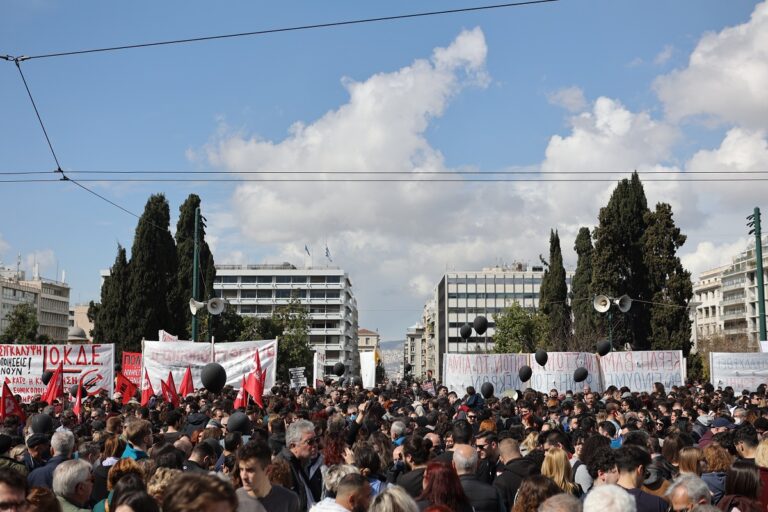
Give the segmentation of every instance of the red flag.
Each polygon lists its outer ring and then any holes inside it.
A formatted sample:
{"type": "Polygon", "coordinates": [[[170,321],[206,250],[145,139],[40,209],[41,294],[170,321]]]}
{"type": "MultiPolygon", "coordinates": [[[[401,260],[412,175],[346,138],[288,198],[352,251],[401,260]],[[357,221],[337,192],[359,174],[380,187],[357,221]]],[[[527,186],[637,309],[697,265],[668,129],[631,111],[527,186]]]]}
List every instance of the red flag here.
{"type": "Polygon", "coordinates": [[[172,373],[170,370],[167,382],[168,392],[170,396],[170,401],[175,407],[179,407],[180,403],[180,398],[177,391],[173,377],[172,373]]]}
{"type": "Polygon", "coordinates": [[[62,361],[54,372],[48,384],[45,392],[41,398],[41,400],[46,402],[50,405],[52,405],[54,400],[64,395],[63,363],[62,361]]]}
{"type": "Polygon", "coordinates": [[[245,389],[253,398],[257,405],[263,409],[264,409],[263,400],[263,394],[266,377],[266,370],[262,370],[260,359],[259,351],[257,348],[255,355],[255,370],[249,374],[246,382],[245,389]]]}
{"type": "Polygon", "coordinates": [[[120,372],[118,372],[116,379],[116,392],[122,393],[122,401],[123,405],[127,404],[133,397],[138,387],[120,372]]]}
{"type": "Polygon", "coordinates": [[[149,402],[150,398],[155,395],[151,382],[148,375],[148,373],[145,369],[145,378],[142,384],[141,406],[146,406],[149,402]]]}
{"type": "Polygon", "coordinates": [[[78,423],[82,422],[81,421],[82,405],[82,399],[83,381],[82,376],[78,383],[76,399],[75,404],[73,407],[73,411],[77,418],[78,423]]]}
{"type": "Polygon", "coordinates": [[[194,392],[193,380],[190,366],[188,366],[186,370],[178,392],[180,396],[185,397],[194,392]]]}
{"type": "Polygon", "coordinates": [[[0,399],[0,420],[4,420],[8,416],[17,415],[20,419],[23,425],[26,421],[26,415],[13,395],[8,385],[7,378],[6,381],[3,385],[2,392],[0,399]]]}
{"type": "Polygon", "coordinates": [[[240,391],[239,391],[233,406],[236,409],[242,408],[246,407],[248,400],[248,393],[246,389],[247,383],[246,377],[243,375],[240,391]]]}

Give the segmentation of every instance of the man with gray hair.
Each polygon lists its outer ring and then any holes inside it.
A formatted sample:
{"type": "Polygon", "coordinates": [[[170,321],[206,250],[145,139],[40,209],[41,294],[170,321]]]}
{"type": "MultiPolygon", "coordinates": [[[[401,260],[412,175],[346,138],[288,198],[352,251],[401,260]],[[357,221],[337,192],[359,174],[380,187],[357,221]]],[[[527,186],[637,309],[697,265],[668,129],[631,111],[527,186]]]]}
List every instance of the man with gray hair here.
{"type": "Polygon", "coordinates": [[[478,456],[476,450],[470,445],[458,444],[454,446],[453,455],[453,466],[460,478],[462,487],[469,500],[475,512],[500,512],[505,509],[503,500],[499,491],[494,487],[480,480],[476,475],[478,463],[478,456]]]}
{"type": "Polygon", "coordinates": [[[50,442],[52,456],[45,465],[30,472],[27,478],[30,487],[39,487],[52,488],[54,472],[58,465],[70,459],[73,453],[75,440],[72,432],[68,430],[54,432],[50,442]]]}
{"type": "Polygon", "coordinates": [[[666,491],[665,496],[670,503],[672,510],[687,510],[701,504],[711,504],[712,496],[708,486],[701,478],[690,474],[682,475],[675,479],[666,491]]]}
{"type": "Polygon", "coordinates": [[[622,488],[614,484],[607,484],[594,487],[587,495],[583,505],[583,512],[637,512],[637,505],[634,497],[628,493],[622,488]]]}
{"type": "Polygon", "coordinates": [[[62,462],[56,469],[53,476],[53,490],[61,506],[63,512],[73,512],[86,511],[91,509],[85,508],[93,489],[93,477],[90,464],[83,460],[71,460],[62,462]]]}
{"type": "Polygon", "coordinates": [[[319,454],[318,445],[319,439],[316,434],[314,424],[307,420],[297,420],[290,424],[286,430],[285,441],[286,445],[278,455],[288,463],[291,469],[293,484],[291,488],[299,497],[299,510],[307,510],[320,500],[322,491],[322,477],[321,468],[323,464],[323,457],[319,454]]]}
{"type": "Polygon", "coordinates": [[[406,438],[406,424],[402,421],[396,421],[391,424],[390,433],[391,439],[395,447],[401,446],[405,442],[406,438]]]}
{"type": "Polygon", "coordinates": [[[580,500],[571,494],[561,493],[548,498],[538,507],[538,512],[582,512],[582,504],[580,500]]]}

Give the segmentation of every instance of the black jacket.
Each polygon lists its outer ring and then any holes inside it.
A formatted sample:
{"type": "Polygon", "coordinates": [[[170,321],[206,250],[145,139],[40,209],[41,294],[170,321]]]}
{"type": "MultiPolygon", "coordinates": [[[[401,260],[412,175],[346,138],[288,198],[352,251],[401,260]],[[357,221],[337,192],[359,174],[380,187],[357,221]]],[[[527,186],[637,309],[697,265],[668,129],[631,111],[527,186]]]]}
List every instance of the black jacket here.
{"type": "Polygon", "coordinates": [[[423,479],[425,468],[421,468],[412,470],[406,473],[401,473],[397,479],[396,484],[404,488],[409,495],[415,499],[423,492],[423,479]]]}
{"type": "Polygon", "coordinates": [[[460,478],[462,487],[470,502],[475,512],[503,512],[506,510],[502,496],[498,489],[493,486],[481,481],[474,475],[461,475],[460,478]]]}
{"type": "Polygon", "coordinates": [[[479,462],[476,476],[482,481],[488,484],[492,484],[503,465],[497,457],[495,460],[490,460],[486,458],[479,462]]]}
{"type": "Polygon", "coordinates": [[[493,485],[500,492],[506,508],[508,510],[513,506],[515,497],[523,479],[532,475],[539,474],[540,470],[530,458],[520,458],[511,461],[501,467],[502,472],[495,479],[493,485]]]}
{"type": "MultiPolygon", "coordinates": [[[[293,484],[290,490],[297,494],[299,499],[299,510],[308,510],[307,489],[312,495],[315,503],[319,502],[321,498],[323,484],[321,471],[319,469],[313,472],[311,478],[307,473],[303,467],[300,460],[296,458],[288,448],[284,447],[278,456],[287,461],[291,469],[293,484]]],[[[315,464],[314,462],[310,466],[311,469],[315,464]]]]}

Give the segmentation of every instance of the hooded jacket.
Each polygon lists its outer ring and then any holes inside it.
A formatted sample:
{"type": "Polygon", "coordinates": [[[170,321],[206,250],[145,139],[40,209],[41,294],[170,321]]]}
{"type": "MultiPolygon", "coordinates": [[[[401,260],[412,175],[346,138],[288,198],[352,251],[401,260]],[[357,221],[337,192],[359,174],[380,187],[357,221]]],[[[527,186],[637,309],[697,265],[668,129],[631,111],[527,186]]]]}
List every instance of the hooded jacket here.
{"type": "Polygon", "coordinates": [[[511,509],[516,495],[521,483],[526,477],[540,473],[540,469],[536,465],[533,460],[524,457],[513,460],[500,467],[501,472],[493,482],[493,486],[499,490],[505,506],[507,510],[511,509]]]}

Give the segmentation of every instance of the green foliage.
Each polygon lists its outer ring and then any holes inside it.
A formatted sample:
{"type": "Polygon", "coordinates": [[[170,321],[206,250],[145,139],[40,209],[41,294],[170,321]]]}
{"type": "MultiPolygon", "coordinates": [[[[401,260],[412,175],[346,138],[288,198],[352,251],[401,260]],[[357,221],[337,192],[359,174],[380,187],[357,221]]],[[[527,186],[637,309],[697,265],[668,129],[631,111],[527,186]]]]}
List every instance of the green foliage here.
{"type": "Polygon", "coordinates": [[[250,317],[243,317],[242,329],[238,337],[239,341],[264,340],[268,340],[275,339],[283,333],[282,327],[273,317],[265,318],[250,317]]]}
{"type": "MultiPolygon", "coordinates": [[[[190,194],[180,208],[175,237],[178,263],[177,285],[176,292],[178,296],[176,301],[182,305],[179,316],[183,317],[178,330],[178,334],[181,339],[190,339],[192,318],[191,311],[183,305],[188,303],[192,295],[192,289],[194,246],[195,211],[201,204],[200,197],[195,194],[190,194]]],[[[213,283],[215,275],[215,263],[210,248],[205,240],[205,223],[202,217],[199,224],[199,244],[198,293],[197,300],[207,300],[213,297],[213,283]]]]}
{"type": "Polygon", "coordinates": [[[301,367],[312,368],[313,357],[309,342],[309,315],[306,306],[302,305],[299,299],[294,297],[285,305],[277,308],[273,319],[282,328],[282,335],[278,338],[277,379],[289,380],[289,368],[301,367]]]}
{"type": "Polygon", "coordinates": [[[6,317],[8,323],[6,328],[0,336],[0,340],[4,343],[28,343],[36,341],[39,324],[37,318],[37,311],[34,305],[23,303],[14,307],[6,317]]]}
{"type": "Polygon", "coordinates": [[[170,217],[169,205],[163,194],[150,196],[136,229],[131,254],[130,289],[127,312],[129,326],[123,340],[122,350],[139,350],[141,339],[156,339],[158,330],[163,329],[173,332],[178,332],[184,328],[184,318],[177,288],[177,258],[174,240],[169,231],[170,217]]]}
{"type": "MultiPolygon", "coordinates": [[[[608,204],[599,211],[599,225],[594,232],[595,245],[592,260],[593,270],[591,289],[594,294],[604,294],[615,298],[627,293],[631,298],[650,302],[654,296],[649,286],[650,280],[644,257],[643,237],[647,224],[647,202],[643,187],[636,171],[629,180],[625,179],[620,182],[612,194],[608,204]]],[[[613,331],[614,344],[622,345],[629,343],[636,350],[649,350],[650,317],[649,310],[639,302],[634,304],[630,312],[624,315],[618,313],[613,316],[622,315],[613,331]]],[[[604,317],[600,317],[599,331],[606,334],[608,330],[604,317]]]]}
{"type": "Polygon", "coordinates": [[[653,294],[654,304],[650,305],[650,330],[649,343],[656,349],[682,350],[686,358],[691,348],[691,323],[688,312],[687,306],[693,295],[690,272],[684,269],[680,260],[676,254],[687,238],[674,223],[671,205],[664,203],[658,203],[654,212],[648,212],[645,217],[647,228],[643,237],[645,265],[648,270],[648,281],[653,294]]]}
{"type": "Polygon", "coordinates": [[[551,349],[559,351],[566,351],[571,337],[571,310],[567,301],[568,293],[558,231],[550,231],[550,255],[540,288],[540,298],[539,302],[541,311],[547,318],[547,333],[551,349]]]}
{"type": "Polygon", "coordinates": [[[198,340],[208,342],[212,333],[213,334],[215,343],[236,341],[241,339],[241,334],[243,330],[244,320],[236,311],[234,307],[228,305],[220,315],[210,315],[205,308],[197,312],[199,327],[198,340]]]}
{"type": "Polygon", "coordinates": [[[592,305],[593,294],[590,287],[593,272],[592,267],[593,249],[590,230],[586,227],[582,227],[577,235],[574,246],[578,258],[575,272],[571,282],[571,302],[574,320],[574,344],[573,349],[579,351],[586,350],[591,352],[599,338],[597,330],[597,314],[592,305]]]}
{"type": "Polygon", "coordinates": [[[517,303],[513,303],[501,312],[494,315],[495,326],[494,343],[494,353],[501,353],[533,352],[538,347],[546,345],[548,326],[547,318],[543,315],[527,310],[517,303]]]}
{"type": "Polygon", "coordinates": [[[113,265],[110,270],[110,275],[105,279],[101,289],[101,304],[90,303],[88,313],[89,319],[94,320],[94,328],[91,333],[94,341],[101,343],[115,343],[118,347],[123,348],[127,342],[128,317],[126,310],[130,294],[130,266],[127,260],[126,250],[118,244],[117,254],[113,265]]]}

